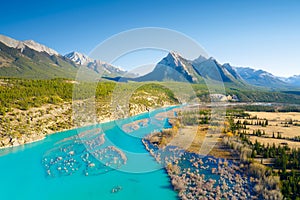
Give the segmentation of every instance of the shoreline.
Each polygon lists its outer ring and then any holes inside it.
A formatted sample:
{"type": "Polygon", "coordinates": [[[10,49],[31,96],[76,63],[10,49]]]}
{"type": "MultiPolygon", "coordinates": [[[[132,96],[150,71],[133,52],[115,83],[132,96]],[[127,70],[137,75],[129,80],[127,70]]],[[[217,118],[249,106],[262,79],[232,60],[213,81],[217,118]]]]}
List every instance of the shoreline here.
{"type": "MultiPolygon", "coordinates": [[[[10,144],[5,146],[1,146],[0,149],[0,150],[12,148],[23,146],[40,141],[44,140],[47,136],[55,134],[58,134],[62,132],[70,131],[75,129],[80,128],[91,126],[99,124],[112,122],[118,120],[122,120],[131,117],[136,116],[150,112],[154,111],[158,109],[162,109],[165,108],[179,106],[177,105],[166,105],[161,107],[155,108],[151,108],[151,110],[147,111],[139,112],[138,114],[124,118],[120,119],[114,119],[106,118],[97,123],[88,123],[81,126],[76,126],[71,128],[59,130],[60,131],[55,131],[44,134],[41,134],[36,136],[32,138],[30,138],[30,141],[22,143],[20,143],[18,142],[15,146],[14,144],[10,144]],[[38,139],[35,139],[36,138],[38,139]]],[[[15,140],[17,139],[15,138],[11,138],[10,141],[14,139],[15,140]]]]}
{"type": "MultiPolygon", "coordinates": [[[[0,150],[7,149],[11,148],[18,147],[25,145],[34,143],[40,141],[44,140],[45,139],[47,135],[46,136],[36,139],[33,140],[22,144],[13,145],[5,146],[0,147],[0,150]]],[[[56,133],[51,133],[54,134],[56,133]]],[[[66,129],[65,131],[67,131],[66,129]]],[[[51,135],[50,133],[49,135],[51,135]]]]}

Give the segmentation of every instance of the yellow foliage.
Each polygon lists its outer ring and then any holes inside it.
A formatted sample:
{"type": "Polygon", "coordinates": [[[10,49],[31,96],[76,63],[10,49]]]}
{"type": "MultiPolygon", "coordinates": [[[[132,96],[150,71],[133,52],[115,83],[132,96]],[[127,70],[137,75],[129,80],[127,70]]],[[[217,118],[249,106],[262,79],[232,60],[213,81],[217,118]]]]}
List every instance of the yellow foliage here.
{"type": "Polygon", "coordinates": [[[223,128],[221,129],[222,133],[226,133],[227,131],[227,129],[223,128]]]}
{"type": "Polygon", "coordinates": [[[171,163],[168,163],[166,168],[168,169],[166,170],[172,170],[172,166],[173,167],[171,163]]]}
{"type": "Polygon", "coordinates": [[[233,137],[233,134],[231,131],[227,132],[226,136],[227,135],[229,137],[233,137]]]}
{"type": "Polygon", "coordinates": [[[224,123],[225,127],[229,127],[230,125],[228,121],[225,121],[224,123]]]}
{"type": "Polygon", "coordinates": [[[178,127],[177,126],[173,126],[172,129],[173,129],[173,133],[177,133],[178,131],[178,127]]]}
{"type": "Polygon", "coordinates": [[[160,146],[164,146],[167,145],[167,141],[166,137],[163,136],[161,139],[160,146]]]}

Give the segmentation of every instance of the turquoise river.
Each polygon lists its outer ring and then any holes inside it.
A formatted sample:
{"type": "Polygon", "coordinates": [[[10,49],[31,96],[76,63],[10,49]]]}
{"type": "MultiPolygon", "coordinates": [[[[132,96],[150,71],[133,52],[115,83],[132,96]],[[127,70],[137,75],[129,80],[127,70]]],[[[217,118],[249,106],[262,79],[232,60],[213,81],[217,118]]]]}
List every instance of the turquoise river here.
{"type": "Polygon", "coordinates": [[[135,200],[146,200],[161,199],[166,200],[177,199],[177,193],[173,191],[167,173],[156,163],[154,159],[145,149],[141,139],[146,135],[152,132],[169,126],[167,119],[161,118],[156,118],[157,114],[164,112],[173,108],[161,109],[129,118],[82,128],[66,131],[48,136],[43,140],[21,146],[10,148],[0,150],[0,199],[21,200],[33,200],[37,199],[46,200],[64,200],[68,199],[77,200],[89,199],[106,200],[126,199],[135,200]],[[143,120],[147,123],[140,124],[139,128],[133,130],[129,133],[125,132],[122,127],[127,124],[143,120]],[[101,153],[106,152],[108,156],[104,157],[101,153]],[[104,133],[104,137],[98,136],[104,133]],[[124,154],[126,158],[124,161],[124,154]]]}

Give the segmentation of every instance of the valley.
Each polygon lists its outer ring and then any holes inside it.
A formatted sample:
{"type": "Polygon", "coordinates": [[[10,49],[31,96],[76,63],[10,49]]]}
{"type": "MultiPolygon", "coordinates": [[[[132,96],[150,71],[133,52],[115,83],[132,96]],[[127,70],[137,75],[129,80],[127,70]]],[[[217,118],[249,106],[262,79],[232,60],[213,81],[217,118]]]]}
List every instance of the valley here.
{"type": "Polygon", "coordinates": [[[15,0],[11,1],[1,1],[0,26],[0,200],[300,200],[300,59],[299,55],[300,37],[300,0],[260,0],[227,1],[223,0],[197,1],[170,0],[116,1],[57,0],[33,1],[15,0]]]}
{"type": "MultiPolygon", "coordinates": [[[[218,198],[233,199],[283,199],[297,199],[299,179],[300,117],[300,96],[297,76],[284,79],[273,75],[265,71],[248,68],[236,68],[227,63],[221,65],[216,59],[200,56],[193,60],[188,60],[178,53],[171,51],[155,65],[153,71],[142,76],[127,71],[100,60],[96,60],[77,52],[72,52],[63,56],[52,49],[33,41],[19,41],[1,35],[0,45],[0,148],[7,151],[29,146],[55,137],[92,126],[106,126],[112,140],[120,141],[109,131],[114,130],[126,141],[128,136],[136,136],[141,139],[140,143],[132,145],[147,151],[164,170],[170,179],[171,185],[180,199],[218,198]],[[121,126],[110,124],[122,122],[121,126]],[[82,76],[77,77],[78,70],[82,76]],[[159,125],[166,121],[161,128],[159,125]]],[[[65,138],[53,145],[66,145],[53,150],[43,159],[48,175],[71,176],[80,169],[72,166],[82,166],[73,158],[77,157],[88,163],[83,170],[84,177],[103,171],[96,159],[89,160],[86,150],[82,151],[83,145],[89,145],[98,148],[104,144],[107,136],[96,137],[103,129],[96,129],[97,135],[92,129],[82,133],[90,142],[79,142],[77,136],[65,138]],[[52,151],[63,155],[58,157],[52,151]],[[64,158],[68,164],[61,163],[64,158]]],[[[119,156],[126,169],[126,153],[112,145],[96,151],[101,159],[108,158],[105,173],[109,171],[109,164],[117,163],[119,156]],[[104,155],[105,153],[118,155],[114,161],[104,155]]],[[[122,186],[114,186],[112,191],[119,192],[122,186]]]]}

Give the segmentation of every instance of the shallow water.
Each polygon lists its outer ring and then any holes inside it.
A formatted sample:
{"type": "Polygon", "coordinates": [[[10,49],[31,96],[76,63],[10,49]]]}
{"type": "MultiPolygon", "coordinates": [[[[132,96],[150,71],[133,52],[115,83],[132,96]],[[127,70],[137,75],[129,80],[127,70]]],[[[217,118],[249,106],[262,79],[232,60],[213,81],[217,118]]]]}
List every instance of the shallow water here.
{"type": "MultiPolygon", "coordinates": [[[[0,151],[0,189],[1,195],[0,199],[20,199],[24,200],[41,199],[106,199],[128,199],[132,200],[137,199],[149,200],[156,199],[177,199],[177,194],[172,190],[169,177],[163,169],[155,161],[145,149],[140,139],[155,130],[159,130],[169,126],[166,119],[162,120],[156,119],[155,115],[166,110],[165,108],[133,117],[127,119],[67,131],[57,134],[50,135],[44,140],[30,144],[12,148],[4,149],[0,151]],[[101,147],[102,149],[108,146],[114,146],[121,150],[126,155],[127,159],[126,164],[123,163],[119,166],[105,166],[105,163],[93,159],[95,164],[100,168],[89,168],[81,158],[92,150],[83,148],[83,138],[78,137],[79,134],[92,129],[99,130],[99,134],[105,134],[105,142],[101,147]],[[145,118],[149,118],[148,124],[128,134],[122,130],[122,125],[145,118]],[[63,173],[57,169],[61,164],[66,164],[65,160],[70,158],[76,158],[75,166],[79,169],[71,172],[63,173]],[[45,162],[45,157],[48,162],[62,156],[57,162],[55,167],[48,166],[45,162]],[[112,193],[113,188],[119,188],[116,193],[112,193]],[[95,170],[89,172],[88,177],[85,170],[95,170]],[[67,152],[63,151],[65,147],[69,148],[67,152]],[[47,172],[51,172],[49,176],[47,172]]],[[[90,156],[94,155],[90,152],[90,156]]]]}

